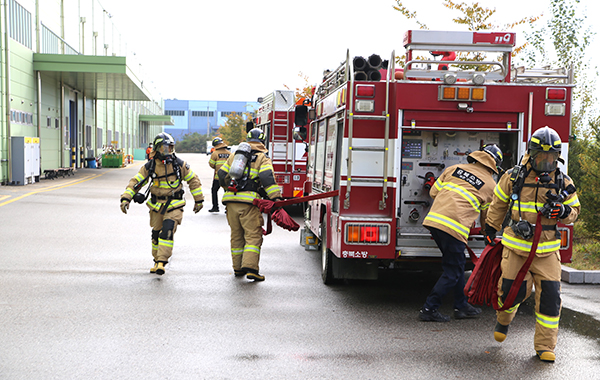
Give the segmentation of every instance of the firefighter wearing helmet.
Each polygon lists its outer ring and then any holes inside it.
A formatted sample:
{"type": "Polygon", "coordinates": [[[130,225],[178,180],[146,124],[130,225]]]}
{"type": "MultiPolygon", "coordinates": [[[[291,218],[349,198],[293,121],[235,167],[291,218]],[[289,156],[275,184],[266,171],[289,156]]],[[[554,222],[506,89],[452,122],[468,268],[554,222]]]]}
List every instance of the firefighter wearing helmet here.
{"type": "Polygon", "coordinates": [[[165,267],[172,254],[175,232],[183,217],[183,209],[186,204],[183,187],[183,181],[187,182],[195,202],[193,210],[196,214],[202,209],[203,195],[200,180],[187,163],[176,156],[174,150],[175,142],[172,136],[167,133],[161,132],[155,138],[149,160],[130,181],[120,199],[122,212],[126,214],[132,200],[137,203],[143,203],[151,195],[146,204],[150,211],[150,219],[152,242],[152,255],[155,263],[150,272],[160,275],[165,274],[165,267]],[[147,189],[143,192],[143,187],[147,185],[147,189]]]}
{"type": "Polygon", "coordinates": [[[259,273],[259,261],[263,237],[263,228],[264,222],[261,211],[253,203],[254,199],[267,198],[273,200],[281,199],[281,190],[275,181],[271,159],[267,155],[268,150],[264,146],[265,136],[263,131],[258,128],[253,128],[247,134],[247,143],[240,143],[234,154],[230,155],[226,162],[218,171],[218,176],[221,186],[226,190],[221,202],[226,206],[227,219],[231,230],[230,246],[234,273],[235,277],[246,275],[247,280],[262,281],[266,278],[259,273]]]}
{"type": "Polygon", "coordinates": [[[478,151],[470,153],[467,157],[468,163],[455,165],[446,168],[430,189],[430,196],[435,200],[423,224],[430,232],[442,254],[443,273],[431,291],[419,313],[419,319],[423,321],[446,322],[450,321],[450,317],[438,311],[444,297],[449,292],[454,295],[454,319],[472,318],[481,313],[481,309],[474,307],[467,302],[467,298],[463,292],[465,285],[464,269],[466,260],[465,250],[471,227],[479,216],[482,226],[487,210],[492,200],[494,188],[496,184],[493,175],[498,173],[502,160],[502,151],[495,145],[485,145],[478,151]]]}
{"type": "Polygon", "coordinates": [[[539,359],[545,362],[554,362],[561,306],[560,290],[561,266],[559,250],[561,242],[557,226],[558,221],[566,224],[574,223],[580,211],[580,204],[572,180],[558,168],[562,144],[560,137],[556,131],[546,126],[535,131],[528,142],[528,151],[521,163],[505,173],[499,181],[494,191],[494,197],[487,216],[485,230],[485,239],[487,244],[494,244],[497,231],[503,230],[502,239],[503,248],[501,265],[502,273],[498,286],[498,304],[502,306],[518,273],[530,254],[534,255],[530,266],[519,289],[514,304],[504,311],[497,310],[497,321],[494,331],[494,339],[500,343],[507,338],[509,325],[515,317],[519,305],[530,296],[535,285],[535,309],[536,323],[534,339],[534,348],[539,359]],[[530,252],[533,248],[534,231],[538,213],[541,213],[541,235],[539,239],[536,252],[530,252]]]}
{"type": "Polygon", "coordinates": [[[225,163],[231,154],[226,145],[221,137],[217,137],[212,140],[212,145],[214,149],[209,160],[209,166],[214,169],[214,174],[212,186],[211,190],[212,196],[212,208],[208,211],[212,213],[215,212],[219,212],[218,195],[218,191],[220,187],[218,176],[217,174],[222,165],[225,163]]]}

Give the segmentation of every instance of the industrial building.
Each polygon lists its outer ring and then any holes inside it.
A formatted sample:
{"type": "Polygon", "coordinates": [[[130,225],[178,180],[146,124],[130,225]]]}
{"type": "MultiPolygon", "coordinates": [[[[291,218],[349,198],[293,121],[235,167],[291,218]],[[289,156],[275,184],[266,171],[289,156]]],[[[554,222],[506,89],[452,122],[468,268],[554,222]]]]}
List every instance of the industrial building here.
{"type": "Polygon", "coordinates": [[[173,125],[173,119],[164,113],[164,101],[156,96],[157,90],[144,85],[152,81],[141,73],[141,65],[113,24],[109,10],[103,8],[98,0],[5,0],[0,3],[0,74],[2,94],[0,102],[0,183],[4,185],[23,185],[37,180],[46,169],[69,167],[78,168],[84,165],[88,158],[100,155],[106,147],[111,146],[125,155],[133,155],[144,148],[165,125],[173,125]]]}
{"type": "Polygon", "coordinates": [[[212,101],[165,99],[165,115],[173,117],[174,125],[165,127],[165,131],[172,135],[177,140],[181,140],[185,134],[194,133],[216,135],[219,127],[224,125],[228,116],[234,113],[242,115],[249,114],[253,119],[260,105],[256,102],[230,101],[212,101]]]}

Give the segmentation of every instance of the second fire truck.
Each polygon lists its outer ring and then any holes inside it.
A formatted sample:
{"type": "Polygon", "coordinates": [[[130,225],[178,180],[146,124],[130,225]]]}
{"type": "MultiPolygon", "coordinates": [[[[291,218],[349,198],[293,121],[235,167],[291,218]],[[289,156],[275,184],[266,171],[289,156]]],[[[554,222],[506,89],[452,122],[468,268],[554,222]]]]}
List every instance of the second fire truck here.
{"type": "Polygon", "coordinates": [[[273,163],[275,179],[282,189],[282,197],[287,198],[294,198],[303,196],[303,187],[306,180],[306,174],[308,122],[307,118],[308,106],[301,104],[297,106],[294,91],[278,90],[258,99],[260,106],[256,118],[256,126],[262,129],[266,136],[266,145],[273,163]]]}
{"type": "MultiPolygon", "coordinates": [[[[527,142],[533,131],[548,125],[559,133],[563,142],[562,157],[567,158],[570,124],[573,73],[560,69],[535,70],[513,67],[511,59],[516,34],[508,32],[447,32],[412,30],[405,33],[406,63],[403,71],[394,67],[394,52],[380,79],[363,73],[364,59],[351,59],[349,54],[339,67],[324,78],[313,99],[314,115],[310,124],[307,176],[304,192],[312,195],[339,189],[339,196],[308,202],[301,243],[308,249],[320,249],[322,256],[322,276],[325,284],[337,279],[375,279],[380,268],[400,267],[440,260],[441,254],[429,232],[422,224],[432,203],[428,190],[446,167],[465,162],[468,154],[489,143],[497,144],[504,153],[503,168],[513,167],[527,151],[527,142]],[[481,62],[444,61],[450,70],[432,69],[439,61],[416,58],[434,52],[462,52],[484,52],[499,58],[481,62]],[[362,64],[360,76],[356,75],[355,62],[362,64]],[[459,65],[470,65],[468,69],[458,69],[459,65]]],[[[562,236],[561,256],[563,262],[570,262],[573,226],[559,225],[562,236]]],[[[484,248],[482,239],[475,224],[468,245],[478,253],[484,248]]]]}

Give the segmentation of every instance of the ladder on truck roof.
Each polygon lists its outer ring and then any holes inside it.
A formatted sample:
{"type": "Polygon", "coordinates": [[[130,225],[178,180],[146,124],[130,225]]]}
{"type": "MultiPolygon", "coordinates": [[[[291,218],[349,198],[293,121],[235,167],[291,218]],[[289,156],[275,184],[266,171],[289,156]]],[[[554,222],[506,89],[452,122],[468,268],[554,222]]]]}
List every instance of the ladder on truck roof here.
{"type": "MultiPolygon", "coordinates": [[[[452,74],[456,79],[473,80],[475,75],[485,75],[485,80],[510,82],[511,55],[516,41],[515,33],[509,32],[493,32],[453,31],[449,32],[424,30],[410,30],[405,33],[404,40],[404,45],[406,49],[406,61],[404,73],[404,79],[438,79],[443,80],[445,75],[452,74]],[[502,62],[494,61],[444,61],[443,64],[452,64],[480,66],[497,66],[498,70],[490,72],[471,70],[457,71],[422,69],[412,68],[414,64],[440,64],[440,61],[432,60],[413,59],[412,53],[416,50],[429,51],[458,51],[502,53],[503,57],[502,62]]],[[[481,80],[478,78],[473,81],[481,80]]]]}
{"type": "Polygon", "coordinates": [[[382,183],[382,197],[379,203],[379,210],[385,210],[388,196],[388,170],[389,148],[389,123],[390,125],[389,110],[390,76],[394,71],[394,65],[395,51],[392,54],[386,76],[386,94],[385,109],[382,115],[354,115],[354,108],[355,105],[353,100],[354,84],[354,71],[353,67],[350,63],[349,51],[347,51],[346,65],[345,69],[349,76],[350,88],[348,97],[349,101],[348,118],[348,149],[347,172],[347,181],[346,192],[344,202],[344,209],[350,208],[350,198],[352,187],[352,182],[378,182],[382,183]],[[364,179],[360,178],[356,179],[352,179],[352,156],[354,151],[362,151],[379,152],[383,153],[383,175],[381,179],[364,179]],[[383,147],[357,147],[353,146],[353,124],[356,119],[363,120],[384,121],[385,123],[383,147]]]}

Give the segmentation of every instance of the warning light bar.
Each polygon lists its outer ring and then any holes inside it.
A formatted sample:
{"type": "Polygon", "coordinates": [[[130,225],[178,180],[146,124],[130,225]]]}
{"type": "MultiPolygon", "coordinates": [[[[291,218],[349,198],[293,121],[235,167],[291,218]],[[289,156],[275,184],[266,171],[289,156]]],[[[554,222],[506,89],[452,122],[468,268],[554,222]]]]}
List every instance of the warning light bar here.
{"type": "Polygon", "coordinates": [[[348,223],[346,225],[346,231],[345,242],[348,244],[389,244],[389,225],[383,224],[370,224],[348,223]]]}
{"type": "Polygon", "coordinates": [[[482,102],[486,101],[486,87],[457,86],[440,86],[438,94],[438,100],[443,101],[480,101],[482,102]]]}

